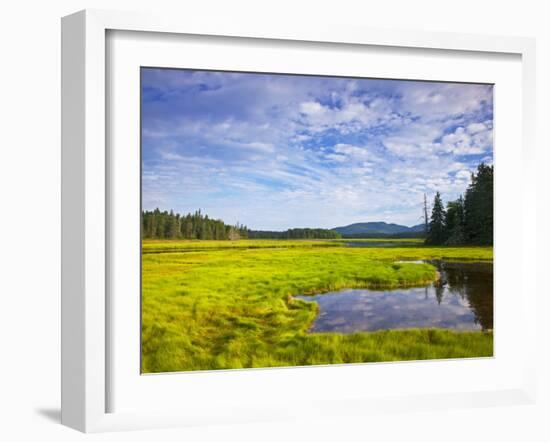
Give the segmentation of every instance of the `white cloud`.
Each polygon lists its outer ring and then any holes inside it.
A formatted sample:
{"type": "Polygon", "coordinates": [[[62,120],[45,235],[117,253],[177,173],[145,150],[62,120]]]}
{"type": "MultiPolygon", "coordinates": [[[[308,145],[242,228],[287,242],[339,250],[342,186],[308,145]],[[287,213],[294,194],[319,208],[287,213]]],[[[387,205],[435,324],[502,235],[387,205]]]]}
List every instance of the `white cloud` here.
{"type": "Polygon", "coordinates": [[[421,117],[426,121],[431,121],[443,118],[462,115],[477,111],[484,102],[490,103],[492,99],[492,87],[488,85],[467,85],[451,83],[440,83],[419,82],[409,84],[401,83],[399,87],[403,89],[403,109],[407,112],[421,117]]]}
{"type": "Polygon", "coordinates": [[[317,102],[305,102],[300,104],[300,108],[301,112],[309,116],[315,116],[324,115],[327,111],[327,109],[319,103],[317,102]]]}
{"type": "Polygon", "coordinates": [[[468,170],[464,169],[459,171],[455,173],[455,175],[457,179],[465,180],[469,180],[471,175],[471,172],[468,170]]]}
{"type": "Polygon", "coordinates": [[[256,142],[251,142],[247,143],[236,143],[236,144],[249,149],[256,150],[269,153],[274,152],[275,148],[272,143],[256,142]]]}
{"type": "Polygon", "coordinates": [[[483,123],[472,123],[468,125],[466,129],[469,134],[474,134],[478,133],[487,129],[487,126],[483,123]]]}
{"type": "Polygon", "coordinates": [[[343,162],[347,160],[347,157],[344,155],[338,154],[334,154],[330,153],[325,155],[325,158],[332,161],[343,162]]]}
{"type": "Polygon", "coordinates": [[[334,151],[340,154],[346,155],[353,158],[357,159],[361,159],[369,156],[369,150],[365,147],[361,147],[343,143],[339,143],[334,146],[334,151]]]}
{"type": "Polygon", "coordinates": [[[458,127],[453,133],[446,135],[442,138],[442,145],[444,150],[448,150],[458,155],[467,155],[482,154],[492,150],[492,129],[487,128],[484,124],[479,123],[477,124],[470,124],[466,129],[463,127],[458,127]]]}

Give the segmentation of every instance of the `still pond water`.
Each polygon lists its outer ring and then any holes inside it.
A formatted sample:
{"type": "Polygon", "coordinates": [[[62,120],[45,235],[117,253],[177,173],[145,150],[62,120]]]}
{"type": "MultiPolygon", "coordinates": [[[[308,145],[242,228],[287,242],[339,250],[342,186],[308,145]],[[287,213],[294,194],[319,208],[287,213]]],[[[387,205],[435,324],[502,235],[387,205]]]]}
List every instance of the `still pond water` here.
{"type": "Polygon", "coordinates": [[[318,303],[320,312],[309,332],[327,332],[348,333],[386,329],[424,328],[431,327],[459,330],[484,330],[493,329],[493,263],[475,263],[428,261],[432,265],[436,266],[440,274],[440,280],[425,287],[386,290],[349,289],[310,296],[298,296],[299,299],[318,303]]]}

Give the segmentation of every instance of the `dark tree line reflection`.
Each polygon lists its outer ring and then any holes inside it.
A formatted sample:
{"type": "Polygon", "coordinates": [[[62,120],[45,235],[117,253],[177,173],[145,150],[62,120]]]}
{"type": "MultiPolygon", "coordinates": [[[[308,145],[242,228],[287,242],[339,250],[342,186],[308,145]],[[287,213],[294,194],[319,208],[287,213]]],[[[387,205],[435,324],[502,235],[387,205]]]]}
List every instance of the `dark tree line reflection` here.
{"type": "MultiPolygon", "coordinates": [[[[440,305],[444,295],[450,294],[459,296],[467,302],[475,317],[476,322],[481,326],[483,330],[489,330],[493,329],[493,263],[472,263],[431,261],[430,263],[436,266],[440,274],[440,279],[434,285],[436,299],[440,305]]],[[[426,296],[428,296],[428,289],[426,289],[426,296]]]]}

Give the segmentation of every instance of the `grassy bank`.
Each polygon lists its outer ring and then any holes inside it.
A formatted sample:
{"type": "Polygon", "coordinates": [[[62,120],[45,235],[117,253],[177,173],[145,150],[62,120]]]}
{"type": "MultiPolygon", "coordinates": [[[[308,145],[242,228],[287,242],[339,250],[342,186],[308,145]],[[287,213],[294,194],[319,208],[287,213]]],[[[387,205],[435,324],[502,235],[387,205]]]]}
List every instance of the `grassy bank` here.
{"type": "Polygon", "coordinates": [[[232,249],[254,249],[277,248],[297,248],[320,247],[340,247],[344,244],[338,241],[324,240],[263,240],[206,240],[144,240],[142,244],[142,251],[144,254],[151,253],[202,251],[208,251],[232,249]]]}
{"type": "Polygon", "coordinates": [[[361,242],[376,243],[393,243],[417,245],[421,245],[425,242],[423,238],[384,238],[386,237],[378,238],[356,238],[350,237],[352,238],[344,238],[331,240],[331,241],[347,243],[350,242],[357,243],[361,242]]]}
{"type": "Polygon", "coordinates": [[[492,249],[476,247],[444,248],[427,247],[355,248],[344,247],[341,241],[244,240],[240,241],[145,241],[143,245],[142,355],[144,372],[159,372],[213,369],[421,359],[484,356],[492,355],[492,334],[475,332],[456,332],[440,330],[403,330],[345,335],[327,333],[319,334],[305,333],[317,314],[316,304],[293,299],[292,295],[315,293],[353,287],[393,287],[425,284],[437,278],[435,268],[426,264],[394,263],[399,260],[418,259],[459,259],[492,260],[492,249]]]}

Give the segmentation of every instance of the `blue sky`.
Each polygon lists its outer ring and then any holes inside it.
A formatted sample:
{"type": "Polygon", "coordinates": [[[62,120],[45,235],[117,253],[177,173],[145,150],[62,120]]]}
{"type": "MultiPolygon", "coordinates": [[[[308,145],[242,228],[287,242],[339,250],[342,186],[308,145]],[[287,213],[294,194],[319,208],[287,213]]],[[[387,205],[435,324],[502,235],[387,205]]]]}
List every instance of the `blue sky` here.
{"type": "Polygon", "coordinates": [[[231,223],[240,222],[253,229],[282,230],[293,227],[332,227],[367,221],[383,221],[411,225],[420,223],[423,193],[431,200],[438,189],[446,202],[466,190],[470,175],[480,162],[493,163],[493,89],[490,85],[221,72],[142,68],[142,202],[144,210],[158,208],[184,213],[200,209],[210,216],[231,223]]]}

